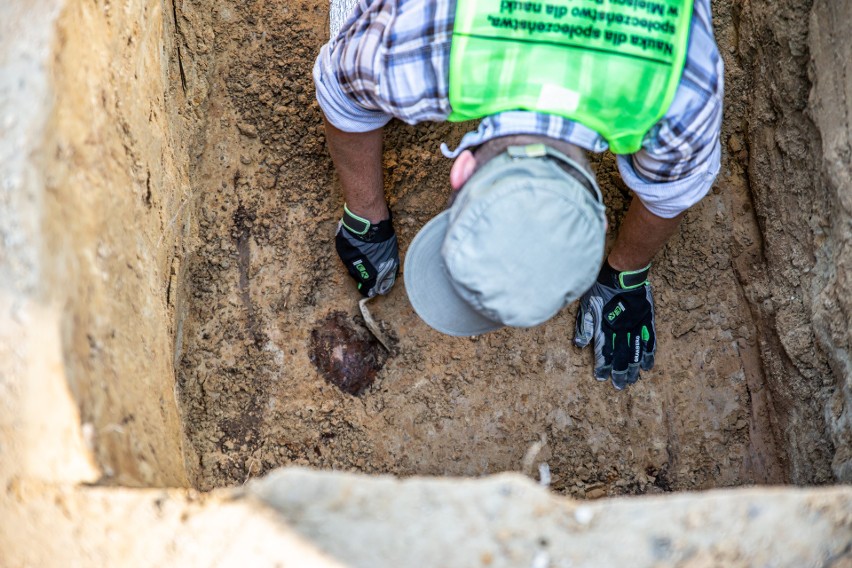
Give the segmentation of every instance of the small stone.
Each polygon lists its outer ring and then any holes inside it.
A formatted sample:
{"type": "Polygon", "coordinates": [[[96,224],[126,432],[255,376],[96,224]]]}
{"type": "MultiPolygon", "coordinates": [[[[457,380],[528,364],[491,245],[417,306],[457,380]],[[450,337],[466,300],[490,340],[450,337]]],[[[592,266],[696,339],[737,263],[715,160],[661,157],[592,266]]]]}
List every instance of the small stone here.
{"type": "Polygon", "coordinates": [[[696,295],[688,295],[681,300],[680,303],[681,308],[687,311],[693,310],[703,306],[705,302],[696,295]]]}
{"type": "Polygon", "coordinates": [[[730,135],[728,142],[728,147],[732,153],[737,153],[744,148],[743,147],[741,139],[736,135],[730,135]]]}
{"type": "Polygon", "coordinates": [[[580,524],[584,526],[590,524],[594,517],[594,512],[590,507],[584,506],[580,506],[575,510],[574,515],[575,520],[580,524]]]}
{"type": "Polygon", "coordinates": [[[687,321],[689,320],[676,323],[672,330],[672,334],[676,339],[695,329],[697,322],[695,321],[687,321]]]}
{"type": "Polygon", "coordinates": [[[236,125],[240,133],[248,138],[252,138],[253,139],[258,137],[257,127],[251,124],[241,122],[236,125]]]}
{"type": "Polygon", "coordinates": [[[598,499],[606,495],[605,489],[601,488],[596,488],[591,490],[586,493],[586,497],[589,499],[598,499]]]}

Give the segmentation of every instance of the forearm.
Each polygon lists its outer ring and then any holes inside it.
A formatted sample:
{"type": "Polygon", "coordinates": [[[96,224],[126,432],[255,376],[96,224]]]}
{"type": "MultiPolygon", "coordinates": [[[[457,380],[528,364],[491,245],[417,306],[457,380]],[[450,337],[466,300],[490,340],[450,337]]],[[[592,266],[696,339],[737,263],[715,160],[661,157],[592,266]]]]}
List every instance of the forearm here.
{"type": "Polygon", "coordinates": [[[648,265],[655,255],[677,230],[683,213],[671,219],[663,218],[652,214],[638,198],[634,198],[627,214],[622,224],[614,246],[608,257],[609,264],[618,271],[627,271],[638,270],[648,265]]]}
{"type": "Polygon", "coordinates": [[[388,218],[389,214],[383,191],[382,162],[382,146],[383,128],[361,133],[352,133],[339,130],[324,118],[326,138],[330,154],[341,182],[344,198],[350,211],[355,214],[375,223],[388,218]]]}

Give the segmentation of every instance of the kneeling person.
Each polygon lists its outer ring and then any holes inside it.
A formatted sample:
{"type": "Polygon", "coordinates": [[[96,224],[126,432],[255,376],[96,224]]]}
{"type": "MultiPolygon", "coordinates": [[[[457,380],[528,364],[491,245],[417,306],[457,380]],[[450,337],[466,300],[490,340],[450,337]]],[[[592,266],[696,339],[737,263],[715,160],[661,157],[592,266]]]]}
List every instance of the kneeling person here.
{"type": "Polygon", "coordinates": [[[478,129],[464,136],[457,150],[441,149],[454,162],[449,180],[456,196],[451,207],[430,221],[412,241],[406,262],[406,285],[412,305],[427,324],[449,335],[475,335],[507,326],[528,327],[542,323],[580,297],[574,342],[582,347],[594,342],[595,376],[621,390],[653,366],[656,347],[653,298],[648,278],[652,258],[676,230],[682,213],[708,192],[719,170],[723,80],[721,59],[712,33],[709,0],[667,2],[665,13],[638,14],[634,6],[611,7],[613,24],[582,25],[583,12],[558,22],[550,5],[484,0],[362,0],[336,36],[321,50],[314,69],[318,100],[324,114],[329,150],[340,178],[346,203],[336,239],[338,253],[364,296],[388,293],[399,268],[398,247],[382,186],[382,127],[394,117],[409,123],[482,118],[478,129]],[[616,154],[620,175],[636,195],[610,253],[604,260],[605,214],[600,191],[582,151],[601,152],[609,148],[616,154]]]}

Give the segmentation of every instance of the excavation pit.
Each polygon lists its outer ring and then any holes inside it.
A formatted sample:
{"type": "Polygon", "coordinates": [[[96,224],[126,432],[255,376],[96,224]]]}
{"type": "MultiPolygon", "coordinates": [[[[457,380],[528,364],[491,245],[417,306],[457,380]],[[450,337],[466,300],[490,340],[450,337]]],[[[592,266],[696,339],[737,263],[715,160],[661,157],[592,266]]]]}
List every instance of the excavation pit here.
{"type": "MultiPolygon", "coordinates": [[[[562,553],[557,525],[572,535],[607,526],[606,507],[632,512],[634,522],[654,505],[688,533],[694,510],[721,539],[738,542],[712,505],[682,492],[770,484],[827,485],[852,481],[849,248],[849,85],[844,83],[852,13],[838,4],[784,2],[761,6],[722,0],[713,2],[716,34],[727,66],[722,172],[709,196],[691,210],[653,267],[659,344],[656,368],[623,393],[593,380],[591,355],[572,346],[575,305],[538,329],[501,331],[473,338],[444,337],[422,323],[408,304],[402,277],[391,294],[370,304],[396,340],[390,357],[358,321],[358,295],[334,253],[333,238],[342,207],[309,71],[327,35],[327,4],[321,0],[284,3],[224,0],[96,2],[41,0],[39,18],[15,0],[2,13],[0,119],[7,131],[0,146],[4,206],[0,214],[3,326],[1,340],[3,497],[35,518],[0,540],[13,565],[61,565],[62,551],[91,562],[91,550],[120,556],[92,530],[90,551],[56,543],[22,549],[14,544],[52,532],[73,535],[81,518],[110,519],[117,499],[151,500],[150,519],[182,517],[175,510],[225,510],[250,494],[272,507],[308,539],[341,560],[372,537],[408,527],[403,511],[472,511],[471,499],[479,499],[476,534],[488,534],[502,506],[524,500],[547,512],[547,529],[505,549],[484,547],[473,555],[483,564],[520,565],[562,553]],[[256,482],[275,468],[295,466],[356,473],[471,478],[461,481],[348,477],[293,469],[256,482]],[[473,481],[489,474],[517,471],[536,480],[546,470],[551,494],[510,477],[473,481]],[[245,486],[247,493],[141,492],[130,498],[121,487],[211,490],[245,486]],[[595,502],[599,498],[657,494],[654,499],[595,502]],[[326,519],[346,539],[323,541],[326,519]],[[361,516],[345,497],[375,504],[361,516]],[[361,518],[364,532],[346,530],[361,518]]],[[[442,140],[453,146],[469,126],[392,124],[385,138],[386,193],[394,214],[403,257],[417,230],[447,204],[449,163],[437,150],[442,140]]],[[[818,499],[787,489],[742,500],[718,498],[742,522],[740,534],[777,528],[776,518],[797,518],[785,542],[804,542],[803,555],[784,560],[848,558],[849,493],[841,487],[818,499]]],[[[687,561],[688,538],[647,532],[624,549],[667,566],[687,561]]],[[[631,198],[609,154],[593,159],[615,235],[631,198]]],[[[475,543],[464,543],[455,565],[467,565],[475,543]]],[[[440,543],[447,535],[430,532],[423,542],[440,543]]],[[[370,554],[351,557],[356,565],[371,565],[370,554]]],[[[747,547],[740,557],[756,559],[760,553],[747,547]]]]}
{"type": "MultiPolygon", "coordinates": [[[[776,419],[764,404],[760,326],[749,300],[749,274],[734,268],[757,249],[759,229],[752,206],[746,162],[737,155],[726,156],[727,169],[709,196],[686,216],[680,232],[655,262],[652,279],[658,306],[659,349],[656,368],[625,394],[592,380],[591,355],[572,346],[575,305],[545,325],[531,330],[504,330],[473,339],[445,337],[428,328],[412,312],[401,280],[392,294],[373,304],[399,338],[395,356],[376,372],[374,387],[367,364],[351,387],[345,373],[334,380],[344,392],[326,382],[336,357],[318,355],[319,334],[312,327],[334,310],[355,317],[358,295],[336,257],[332,241],[343,202],[326,148],[309,68],[326,36],[325,4],[319,0],[290,11],[259,1],[230,6],[226,19],[216,11],[200,33],[195,18],[184,16],[180,37],[214,37],[202,60],[210,69],[204,151],[189,173],[198,192],[193,202],[199,223],[196,240],[182,261],[187,298],[177,373],[186,431],[198,464],[192,484],[204,489],[241,483],[247,478],[289,464],[375,473],[477,476],[519,469],[529,447],[543,436],[548,440],[539,457],[549,466],[553,490],[576,497],[654,493],[792,481],[786,447],[776,419]],[[220,453],[228,425],[252,415],[251,444],[234,441],[225,458],[220,453]],[[253,228],[244,226],[249,211],[253,228]]],[[[447,204],[449,163],[437,150],[441,140],[454,146],[467,126],[393,124],[385,139],[386,193],[394,213],[403,256],[416,231],[447,204]]],[[[612,155],[593,162],[607,202],[611,236],[615,234],[631,197],[618,177],[612,155]]],[[[830,479],[823,447],[806,446],[810,482],[830,479]]],[[[745,113],[749,80],[729,81],[727,96],[745,113]]],[[[717,18],[719,41],[727,52],[732,19],[717,18]]],[[[746,136],[739,121],[729,120],[724,139],[746,136]]],[[[735,73],[743,66],[735,59],[728,64],[735,73]]]]}

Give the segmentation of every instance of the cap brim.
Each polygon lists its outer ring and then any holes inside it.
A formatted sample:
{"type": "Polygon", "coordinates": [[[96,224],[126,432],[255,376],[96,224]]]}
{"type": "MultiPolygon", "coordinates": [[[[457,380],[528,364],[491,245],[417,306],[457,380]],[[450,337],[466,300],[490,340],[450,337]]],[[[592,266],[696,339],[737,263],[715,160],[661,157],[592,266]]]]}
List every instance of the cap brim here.
{"type": "Polygon", "coordinates": [[[448,276],[441,252],[441,248],[449,226],[450,211],[446,210],[429,221],[414,238],[409,247],[405,257],[404,274],[405,286],[411,305],[423,321],[436,330],[445,334],[456,336],[473,336],[499,329],[505,326],[479,314],[458,294],[448,276]]]}

